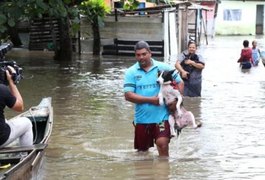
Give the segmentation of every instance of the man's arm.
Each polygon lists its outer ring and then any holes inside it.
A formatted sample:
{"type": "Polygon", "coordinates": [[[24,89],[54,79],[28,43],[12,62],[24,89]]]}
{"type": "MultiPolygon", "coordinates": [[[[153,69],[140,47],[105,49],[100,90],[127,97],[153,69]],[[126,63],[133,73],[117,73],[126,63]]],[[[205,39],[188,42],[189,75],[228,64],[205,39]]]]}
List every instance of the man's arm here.
{"type": "MultiPolygon", "coordinates": [[[[11,94],[16,97],[16,101],[12,108],[14,110],[20,112],[24,110],[24,105],[22,97],[19,91],[14,83],[14,80],[13,82],[12,77],[8,70],[6,70],[7,79],[9,83],[9,86],[11,94]]],[[[15,72],[15,70],[11,67],[8,68],[13,72],[15,72]]]]}
{"type": "Polygon", "coordinates": [[[159,105],[159,98],[157,96],[149,97],[142,96],[132,92],[127,92],[123,95],[125,95],[125,99],[128,101],[129,101],[133,103],[139,104],[146,103],[150,103],[155,105],[159,105]]]}

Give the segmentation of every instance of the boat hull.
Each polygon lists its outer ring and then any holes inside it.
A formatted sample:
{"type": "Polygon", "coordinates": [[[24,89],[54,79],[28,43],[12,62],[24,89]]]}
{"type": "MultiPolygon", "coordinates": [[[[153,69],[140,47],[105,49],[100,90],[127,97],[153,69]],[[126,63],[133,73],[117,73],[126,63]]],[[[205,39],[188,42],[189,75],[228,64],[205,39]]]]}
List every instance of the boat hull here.
{"type": "Polygon", "coordinates": [[[53,109],[51,103],[51,98],[50,97],[46,98],[43,98],[39,105],[32,107],[27,111],[13,118],[23,117],[27,117],[31,120],[33,125],[34,141],[34,145],[25,147],[9,147],[0,149],[0,161],[1,165],[0,170],[0,179],[21,180],[26,180],[30,179],[34,177],[38,174],[39,167],[41,166],[42,161],[52,131],[53,121],[53,109]],[[22,157],[19,155],[26,152],[27,156],[22,157]]]}

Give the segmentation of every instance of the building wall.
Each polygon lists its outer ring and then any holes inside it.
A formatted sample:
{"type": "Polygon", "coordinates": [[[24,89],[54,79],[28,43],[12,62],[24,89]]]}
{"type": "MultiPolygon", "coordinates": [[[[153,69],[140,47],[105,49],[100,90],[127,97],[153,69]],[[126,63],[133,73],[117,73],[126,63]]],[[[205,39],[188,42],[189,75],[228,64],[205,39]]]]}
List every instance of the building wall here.
{"type": "MultiPolygon", "coordinates": [[[[123,40],[136,40],[157,41],[162,41],[164,38],[163,34],[164,32],[163,28],[164,24],[161,16],[119,16],[117,23],[114,16],[108,16],[104,18],[104,25],[100,27],[101,43],[102,45],[113,44],[113,39],[116,38],[123,40]]],[[[81,30],[82,48],[82,52],[88,52],[92,50],[88,47],[92,47],[93,37],[90,24],[84,17],[81,23],[81,30]]]]}
{"type": "MultiPolygon", "coordinates": [[[[206,3],[208,2],[200,4],[208,7],[212,9],[212,10],[207,11],[203,11],[203,19],[208,22],[207,23],[206,26],[207,30],[206,34],[211,37],[214,36],[215,32],[215,20],[214,16],[216,5],[215,1],[214,3],[206,3]]],[[[205,33],[204,31],[203,33],[205,33]]]]}
{"type": "Polygon", "coordinates": [[[256,1],[252,2],[246,2],[248,1],[243,2],[233,1],[222,1],[219,5],[216,20],[216,26],[215,33],[218,35],[255,35],[256,31],[256,8],[257,4],[260,4],[256,1]],[[229,10],[237,10],[241,11],[241,20],[237,21],[235,20],[229,21],[225,21],[224,18],[224,11],[229,10]]]}
{"type": "Polygon", "coordinates": [[[113,16],[107,16],[104,20],[104,28],[101,28],[101,38],[104,39],[110,39],[117,38],[127,40],[137,39],[154,40],[162,40],[163,38],[163,28],[162,17],[160,16],[149,17],[147,16],[119,16],[117,22],[115,21],[115,17],[113,16]]]}

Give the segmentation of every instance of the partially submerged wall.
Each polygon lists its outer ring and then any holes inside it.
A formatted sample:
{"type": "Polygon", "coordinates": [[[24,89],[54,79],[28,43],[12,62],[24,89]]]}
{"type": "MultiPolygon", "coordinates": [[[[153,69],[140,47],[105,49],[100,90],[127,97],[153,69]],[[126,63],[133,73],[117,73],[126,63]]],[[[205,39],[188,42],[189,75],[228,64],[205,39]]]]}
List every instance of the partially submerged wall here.
{"type": "MultiPolygon", "coordinates": [[[[114,16],[109,16],[105,17],[104,22],[101,26],[100,30],[101,40],[102,45],[112,44],[114,38],[125,40],[137,40],[156,41],[160,41],[164,40],[163,35],[164,34],[163,29],[162,16],[155,15],[157,16],[118,16],[117,22],[114,16]]],[[[91,27],[87,21],[83,17],[82,21],[81,32],[82,48],[82,52],[91,52],[91,46],[93,39],[92,30],[91,32],[91,27]]]]}

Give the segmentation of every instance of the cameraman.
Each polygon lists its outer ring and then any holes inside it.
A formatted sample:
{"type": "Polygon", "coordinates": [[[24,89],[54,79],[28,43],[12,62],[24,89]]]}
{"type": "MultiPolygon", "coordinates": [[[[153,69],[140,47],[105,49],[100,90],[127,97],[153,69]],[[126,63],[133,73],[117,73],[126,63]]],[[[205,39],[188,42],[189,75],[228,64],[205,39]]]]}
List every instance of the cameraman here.
{"type": "Polygon", "coordinates": [[[7,86],[3,84],[0,84],[0,148],[6,146],[14,141],[19,138],[19,142],[20,146],[29,146],[33,144],[33,137],[32,126],[31,122],[28,118],[24,117],[17,118],[9,120],[5,120],[4,111],[5,107],[7,106],[15,111],[20,112],[22,112],[24,108],[24,105],[22,97],[15,84],[13,80],[12,79],[12,73],[15,73],[15,69],[13,67],[9,66],[8,67],[9,70],[6,70],[6,77],[9,84],[7,86]]]}

